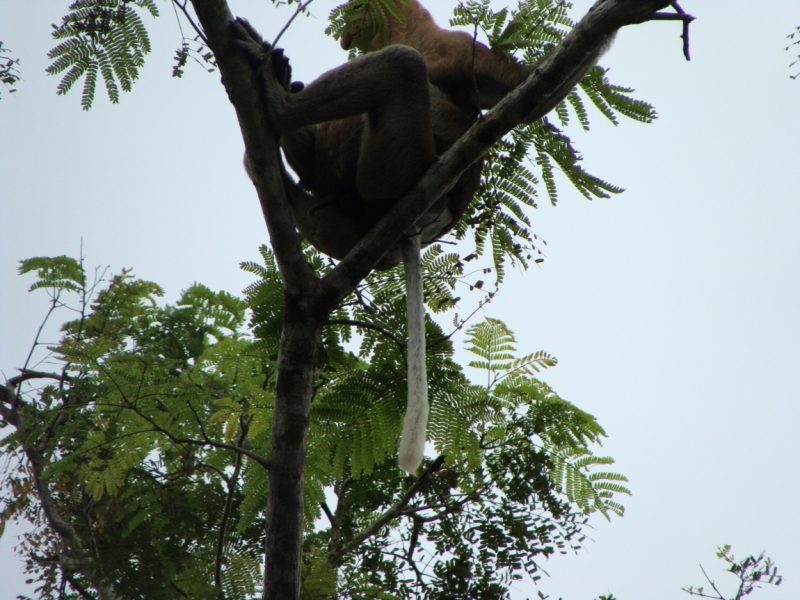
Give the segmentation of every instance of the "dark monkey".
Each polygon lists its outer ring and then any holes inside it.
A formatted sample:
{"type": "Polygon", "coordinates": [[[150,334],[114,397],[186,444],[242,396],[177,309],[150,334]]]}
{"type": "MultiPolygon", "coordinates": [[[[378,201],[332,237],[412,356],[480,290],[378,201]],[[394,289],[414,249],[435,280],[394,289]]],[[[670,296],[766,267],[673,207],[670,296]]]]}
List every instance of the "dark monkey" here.
{"type": "MultiPolygon", "coordinates": [[[[284,177],[290,204],[297,230],[321,252],[342,260],[396,200],[402,197],[440,155],[468,130],[483,109],[489,109],[532,73],[536,66],[521,64],[511,57],[494,52],[465,33],[441,29],[417,0],[411,0],[410,6],[398,5],[406,20],[402,23],[390,15],[387,33],[363,40],[367,32],[355,29],[340,40],[345,50],[355,43],[367,53],[324,74],[303,89],[289,84],[290,70],[282,54],[272,53],[273,77],[262,77],[266,109],[272,126],[281,134],[280,145],[290,165],[300,178],[299,185],[284,177]]],[[[409,402],[401,440],[400,466],[409,473],[417,469],[422,459],[428,410],[424,341],[424,317],[418,249],[443,235],[455,225],[478,189],[482,160],[466,169],[453,188],[419,219],[414,232],[408,232],[408,240],[386,254],[375,268],[386,269],[396,265],[402,256],[405,263],[409,314],[409,402]]],[[[557,105],[595,62],[608,43],[576,66],[568,81],[550,95],[548,100],[526,117],[525,122],[536,121],[557,105]]],[[[238,45],[254,64],[263,64],[268,47],[245,21],[237,21],[231,26],[238,45]]]]}

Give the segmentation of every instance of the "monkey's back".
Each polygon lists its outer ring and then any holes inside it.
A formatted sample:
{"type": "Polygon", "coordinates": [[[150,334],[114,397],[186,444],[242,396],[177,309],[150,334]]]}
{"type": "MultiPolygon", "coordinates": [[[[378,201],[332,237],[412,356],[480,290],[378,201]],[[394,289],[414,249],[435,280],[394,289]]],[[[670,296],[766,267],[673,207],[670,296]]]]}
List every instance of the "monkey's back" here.
{"type": "MultiPolygon", "coordinates": [[[[388,202],[363,200],[356,187],[356,175],[365,127],[365,115],[323,123],[316,126],[313,170],[307,165],[295,164],[287,153],[287,158],[295,171],[307,173],[300,183],[313,193],[313,200],[294,201],[295,221],[302,235],[321,251],[337,259],[342,259],[348,252],[390,208],[397,199],[388,202]]],[[[437,201],[420,223],[427,221],[432,224],[423,233],[423,244],[427,244],[447,233],[461,217],[478,189],[482,160],[467,169],[448,193],[437,201]]],[[[456,107],[441,90],[431,84],[431,126],[437,155],[442,154],[472,126],[472,118],[456,107]]],[[[399,253],[393,252],[386,256],[378,268],[389,268],[399,263],[399,253]]]]}

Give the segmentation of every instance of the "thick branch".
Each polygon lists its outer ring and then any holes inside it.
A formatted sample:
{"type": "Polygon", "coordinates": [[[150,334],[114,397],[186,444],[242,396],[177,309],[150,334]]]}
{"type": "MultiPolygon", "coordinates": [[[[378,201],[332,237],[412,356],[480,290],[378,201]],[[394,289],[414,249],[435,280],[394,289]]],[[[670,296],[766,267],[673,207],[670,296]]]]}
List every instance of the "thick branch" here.
{"type": "Polygon", "coordinates": [[[341,528],[346,507],[347,491],[353,481],[352,477],[337,480],[334,486],[334,492],[337,497],[336,513],[329,516],[331,524],[329,538],[328,554],[331,555],[335,552],[340,542],[341,536],[341,528]]]}
{"type": "Polygon", "coordinates": [[[253,71],[239,52],[230,51],[228,28],[233,18],[225,0],[191,0],[222,74],[229,97],[236,111],[246,150],[256,180],[255,185],[286,292],[292,296],[311,288],[315,280],[312,269],[305,259],[288,205],[282,182],[278,138],[271,129],[259,99],[259,86],[253,84],[253,71]]]}
{"type": "Polygon", "coordinates": [[[65,374],[59,374],[44,372],[29,370],[22,370],[21,374],[7,380],[7,384],[13,388],[15,388],[18,384],[28,380],[37,379],[52,379],[60,381],[65,380],[69,380],[69,377],[65,374]]]}

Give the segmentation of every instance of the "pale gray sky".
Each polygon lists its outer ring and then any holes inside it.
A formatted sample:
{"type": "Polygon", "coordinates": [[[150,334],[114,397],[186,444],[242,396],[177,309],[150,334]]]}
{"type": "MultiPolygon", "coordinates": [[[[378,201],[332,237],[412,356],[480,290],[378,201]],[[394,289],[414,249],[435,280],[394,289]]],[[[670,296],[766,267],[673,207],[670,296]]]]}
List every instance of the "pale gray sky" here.
{"type": "MultiPolygon", "coordinates": [[[[518,335],[520,350],[546,349],[561,360],[544,377],[562,396],[597,416],[610,436],[601,451],[615,457],[633,492],[624,518],[605,523],[598,517],[585,552],[548,561],[541,589],[555,599],[586,600],[611,591],[620,600],[681,598],[680,586],[701,583],[700,561],[722,586],[735,583],[719,572],[715,546],[730,542],[737,556],[767,550],[787,578],[780,588],[755,592],[754,598],[790,600],[800,597],[800,482],[796,466],[800,457],[800,371],[799,190],[800,82],[790,81],[785,37],[800,21],[797,0],[683,0],[682,6],[699,18],[692,26],[692,63],[683,61],[677,23],[652,23],[624,30],[603,62],[614,82],[636,88],[636,95],[656,105],[661,118],[650,126],[624,121],[616,129],[594,112],[591,133],[572,132],[589,171],[628,189],[622,196],[589,203],[563,183],[557,209],[544,200],[533,216],[535,231],[548,241],[546,262],[525,274],[515,273],[484,314],[503,319],[518,335]]],[[[4,233],[0,241],[0,368],[9,377],[22,364],[46,306],[45,295],[26,293],[30,281],[15,274],[18,259],[39,255],[78,254],[82,238],[88,266],[133,267],[139,276],[163,284],[171,301],[194,280],[236,293],[252,280],[236,266],[253,258],[267,236],[255,195],[241,168],[242,145],[235,117],[217,77],[190,66],[183,80],[170,78],[172,57],[181,40],[168,4],[160,1],[163,17],[150,23],[154,50],[133,91],[114,107],[102,95],[88,114],[79,109],[79,89],[64,98],[55,96],[56,79],[44,76],[50,27],[65,12],[66,2],[1,0],[0,37],[22,60],[19,92],[0,99],[0,203],[4,233]]],[[[312,18],[301,18],[283,40],[298,79],[308,81],[347,57],[322,31],[334,2],[316,0],[312,18]]],[[[231,5],[271,39],[289,15],[268,3],[242,0],[231,5]]],[[[0,542],[0,600],[10,600],[25,588],[8,533],[0,542]]],[[[439,23],[445,25],[452,2],[427,0],[439,23]]],[[[533,586],[519,585],[519,597],[534,596],[533,586]]],[[[591,4],[576,1],[576,18],[591,4]]]]}

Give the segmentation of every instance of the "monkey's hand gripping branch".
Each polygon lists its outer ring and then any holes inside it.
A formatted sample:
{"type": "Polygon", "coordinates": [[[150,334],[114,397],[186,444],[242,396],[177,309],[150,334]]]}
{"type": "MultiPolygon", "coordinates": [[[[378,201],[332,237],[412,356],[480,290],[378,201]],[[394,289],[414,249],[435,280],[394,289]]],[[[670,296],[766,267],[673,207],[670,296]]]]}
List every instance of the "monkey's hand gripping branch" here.
{"type": "Polygon", "coordinates": [[[408,391],[407,408],[402,430],[399,454],[399,466],[409,474],[415,473],[422,462],[426,437],[426,428],[429,410],[426,367],[425,330],[425,315],[422,280],[420,244],[421,235],[417,227],[413,234],[401,240],[401,249],[405,273],[406,285],[408,341],[407,346],[407,383],[408,391]]]}

